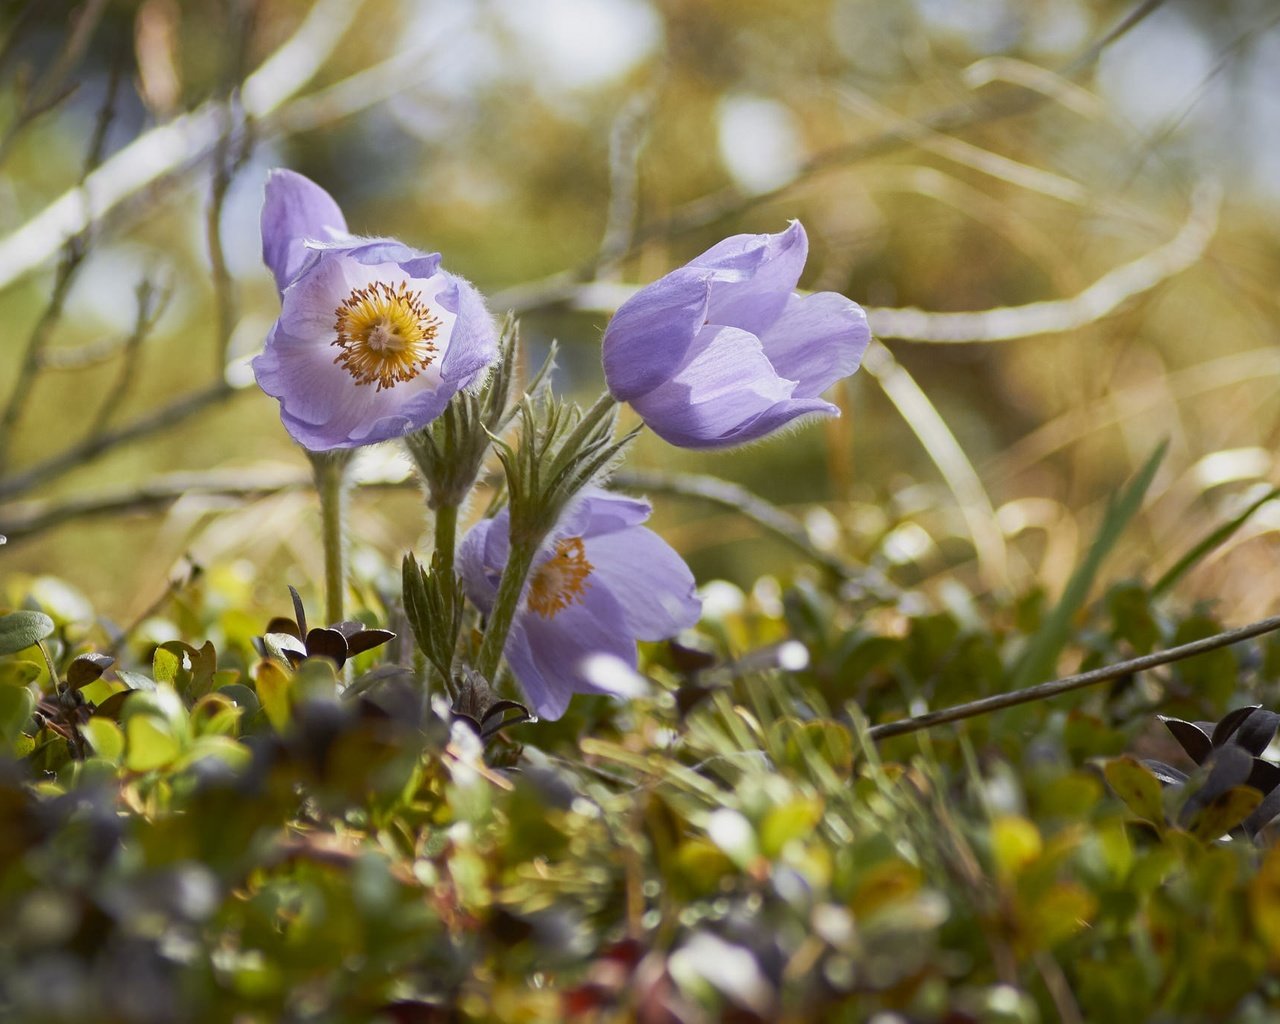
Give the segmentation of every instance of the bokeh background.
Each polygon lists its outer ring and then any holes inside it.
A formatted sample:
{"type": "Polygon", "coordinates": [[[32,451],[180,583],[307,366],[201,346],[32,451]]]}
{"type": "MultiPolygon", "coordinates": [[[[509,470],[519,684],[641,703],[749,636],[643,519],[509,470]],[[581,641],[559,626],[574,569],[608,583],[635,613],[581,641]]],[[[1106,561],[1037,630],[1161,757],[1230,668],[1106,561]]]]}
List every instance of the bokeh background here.
{"type": "MultiPolygon", "coordinates": [[[[1062,584],[1090,539],[1106,498],[1166,439],[1170,450],[1136,529],[1105,575],[1154,574],[1277,482],[1280,177],[1280,13],[1266,0],[1122,3],[1057,0],[149,0],[12,0],[0,6],[0,326],[0,585],[56,603],[85,599],[121,623],[147,614],[194,562],[206,570],[200,582],[248,617],[280,606],[286,580],[315,595],[321,571],[314,498],[301,486],[307,466],[246,369],[279,307],[260,257],[257,218],[266,170],[286,165],[323,183],[342,203],[352,227],[434,250],[489,294],[494,312],[517,309],[532,360],[560,340],[559,387],[589,400],[600,386],[599,336],[617,299],[733,232],[775,231],[800,217],[812,242],[804,288],[839,290],[869,307],[885,347],[838,394],[844,417],[744,451],[695,457],[643,437],[629,466],[663,474],[713,473],[800,514],[813,544],[867,564],[951,607],[1062,584]]],[[[738,515],[658,490],[659,524],[704,580],[726,579],[766,603],[801,568],[794,553],[738,515]]],[[[355,506],[355,571],[361,586],[392,587],[400,555],[423,540],[422,503],[393,444],[367,454],[355,506]]],[[[1211,598],[1226,619],[1272,611],[1280,505],[1263,504],[1243,529],[1181,584],[1187,601],[1211,598]]]]}

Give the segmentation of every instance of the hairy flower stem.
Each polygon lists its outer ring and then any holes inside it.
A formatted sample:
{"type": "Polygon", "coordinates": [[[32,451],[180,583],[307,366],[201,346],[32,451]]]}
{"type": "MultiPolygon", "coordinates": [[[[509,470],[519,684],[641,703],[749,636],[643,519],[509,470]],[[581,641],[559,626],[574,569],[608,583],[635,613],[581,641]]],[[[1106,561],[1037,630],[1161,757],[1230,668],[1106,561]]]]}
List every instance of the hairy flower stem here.
{"type": "Polygon", "coordinates": [[[325,567],[326,623],[331,624],[344,620],[345,574],[345,530],[346,508],[349,485],[347,473],[351,453],[347,449],[328,452],[307,452],[312,463],[316,487],[320,502],[322,523],[322,541],[325,567]]]}
{"type": "Polygon", "coordinates": [[[441,566],[452,567],[454,563],[457,523],[459,510],[457,506],[441,504],[435,508],[434,537],[434,554],[439,558],[441,566]]]}
{"type": "Polygon", "coordinates": [[[476,664],[476,669],[486,680],[493,682],[500,663],[507,636],[524,589],[524,585],[538,548],[536,544],[517,544],[513,542],[502,576],[476,664]]]}

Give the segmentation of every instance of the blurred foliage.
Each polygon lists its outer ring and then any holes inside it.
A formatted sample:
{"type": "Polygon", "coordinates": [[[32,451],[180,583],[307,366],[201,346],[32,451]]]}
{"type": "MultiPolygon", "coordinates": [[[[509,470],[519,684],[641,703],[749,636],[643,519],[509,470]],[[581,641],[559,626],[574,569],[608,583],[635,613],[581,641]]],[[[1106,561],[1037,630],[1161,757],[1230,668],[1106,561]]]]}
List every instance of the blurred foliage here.
{"type": "Polygon", "coordinates": [[[21,233],[86,173],[191,111],[223,111],[236,142],[201,150],[0,290],[0,403],[24,402],[0,456],[0,609],[0,786],[0,1016],[17,1021],[865,1020],[882,1010],[912,1021],[1269,1020],[1280,1010],[1280,856],[1264,828],[1256,845],[1235,828],[1256,802],[1236,775],[1196,767],[1154,715],[1213,724],[1243,704],[1280,708],[1280,643],[1265,638],[1053,701],[873,745],[865,726],[995,693],[1063,667],[1089,668],[1201,637],[1274,607],[1276,505],[1277,43],[1273,5],[991,0],[370,0],[313,6],[348,23],[279,113],[247,125],[225,100],[315,13],[305,0],[36,0],[0,5],[0,266],[41,241],[21,233]],[[660,495],[660,526],[708,584],[700,633],[645,652],[652,696],[627,704],[579,697],[561,722],[508,725],[486,738],[423,691],[400,599],[400,556],[421,548],[422,506],[397,454],[369,453],[355,502],[352,587],[364,626],[398,635],[334,668],[332,636],[289,643],[284,580],[317,603],[321,552],[303,462],[244,373],[277,308],[257,251],[261,179],[274,164],[294,166],[334,191],[355,226],[440,251],[502,305],[519,305],[535,362],[553,336],[563,341],[562,386],[595,388],[603,310],[551,274],[606,285],[649,280],[725,235],[804,219],[814,249],[803,286],[839,290],[874,308],[981,311],[1065,298],[1173,236],[1202,177],[1226,185],[1218,232],[1195,265],[1079,328],[1007,341],[891,345],[961,453],[918,439],[877,378],[861,372],[838,395],[844,418],[744,452],[694,456],[644,439],[633,460],[641,467],[720,474],[795,512],[820,562],[816,569],[736,512],[660,495]],[[5,489],[66,451],[210,387],[213,399],[132,441],[75,456],[29,487],[5,489]],[[995,562],[980,563],[974,520],[996,530],[995,562]],[[1221,782],[1218,818],[1187,804],[1221,782]],[[1146,464],[1150,483],[1108,502],[1146,464]],[[29,337],[44,353],[25,379],[29,337]]]}
{"type": "MultiPolygon", "coordinates": [[[[345,690],[333,655],[306,654],[287,614],[263,624],[255,647],[217,583],[204,579],[183,603],[190,641],[158,645],[115,635],[67,590],[0,620],[0,729],[5,739],[0,830],[0,1006],[7,1021],[110,1021],[865,1020],[882,1010],[915,1021],[1268,1020],[1280,1004],[1273,971],[1280,954],[1280,864],[1270,834],[1220,841],[1262,798],[1247,786],[1187,797],[1189,784],[1167,791],[1126,749],[1195,768],[1150,713],[1154,707],[1215,721],[1236,703],[1280,698],[1280,641],[1264,639],[1077,695],[874,746],[865,723],[998,690],[1044,621],[1026,606],[910,612],[879,599],[850,599],[815,579],[764,601],[722,591],[698,635],[646,650],[650,696],[630,702],[579,696],[561,722],[509,725],[482,742],[475,723],[430,700],[401,640],[353,624],[354,678],[345,690]]],[[[1175,614],[1133,582],[1078,616],[1073,640],[1093,661],[1217,628],[1205,613],[1175,614]]],[[[395,620],[395,608],[375,608],[369,618],[395,620]]],[[[1250,719],[1236,712],[1217,734],[1250,719]]]]}

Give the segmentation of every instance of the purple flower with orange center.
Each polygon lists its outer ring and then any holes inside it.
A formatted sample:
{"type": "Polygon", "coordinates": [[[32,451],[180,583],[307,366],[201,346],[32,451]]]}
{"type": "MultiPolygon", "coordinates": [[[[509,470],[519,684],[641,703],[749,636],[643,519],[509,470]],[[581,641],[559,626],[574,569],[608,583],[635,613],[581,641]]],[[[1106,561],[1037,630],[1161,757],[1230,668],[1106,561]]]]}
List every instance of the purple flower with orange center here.
{"type": "Polygon", "coordinates": [[[871,337],[864,312],[855,302],[831,291],[804,296],[794,293],[807,257],[807,236],[798,221],[781,233],[729,237],[685,265],[640,290],[616,311],[603,338],[604,373],[613,397],[630,404],[652,430],[671,444],[688,448],[724,447],[757,440],[802,417],[838,415],[839,409],[819,396],[834,383],[856,371],[871,337]]]}
{"type": "MultiPolygon", "coordinates": [[[[594,656],[609,655],[634,668],[637,662],[637,640],[665,639],[697,623],[701,609],[691,572],[675,550],[642,524],[652,512],[648,502],[589,487],[570,509],[532,569],[504,647],[504,655],[538,717],[559,719],[573,694],[606,692],[588,671],[594,656]]],[[[456,564],[470,600],[487,615],[491,611],[509,552],[509,514],[505,511],[479,523],[463,538],[456,564]]]]}
{"type": "Polygon", "coordinates": [[[268,177],[262,217],[263,257],[276,278],[283,310],[253,366],[260,387],[280,402],[281,419],[291,436],[310,451],[356,447],[398,437],[422,427],[438,416],[455,393],[475,381],[497,357],[497,332],[479,292],[465,280],[442,270],[440,254],[426,254],[392,239],[360,238],[348,233],[342,212],[327,192],[301,175],[278,169],[268,177]]]}

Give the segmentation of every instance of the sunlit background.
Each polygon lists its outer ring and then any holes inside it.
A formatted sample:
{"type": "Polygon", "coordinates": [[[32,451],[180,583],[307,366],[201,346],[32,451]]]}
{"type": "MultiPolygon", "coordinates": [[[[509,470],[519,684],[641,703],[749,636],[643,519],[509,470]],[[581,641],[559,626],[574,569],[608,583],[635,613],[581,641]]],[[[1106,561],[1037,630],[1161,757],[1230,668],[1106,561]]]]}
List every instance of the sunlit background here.
{"type": "MultiPolygon", "coordinates": [[[[695,457],[643,437],[629,466],[667,473],[715,472],[803,515],[811,539],[949,603],[1061,586],[1093,533],[1103,501],[1166,439],[1171,447],[1135,535],[1105,575],[1153,574],[1277,483],[1280,244],[1280,12],[1265,0],[1128,4],[1063,0],[365,0],[102,1],[11,3],[0,8],[0,400],[15,420],[0,450],[0,568],[16,593],[33,576],[59,577],[119,622],[144,614],[192,562],[207,568],[205,585],[245,609],[279,607],[284,580],[316,593],[321,569],[314,498],[302,487],[250,498],[211,491],[272,489],[305,478],[306,465],[247,369],[279,307],[260,256],[257,220],[266,170],[286,165],[319,181],[342,203],[352,228],[434,250],[486,292],[496,313],[516,308],[532,359],[561,342],[559,386],[589,400],[600,386],[598,339],[615,300],[735,231],[775,231],[799,217],[812,241],[804,288],[839,290],[870,308],[885,349],[838,393],[843,417],[740,452],[695,457]],[[83,224],[86,202],[97,216],[56,322],[47,317],[65,238],[83,224]],[[202,393],[200,408],[133,435],[131,426],[202,393]],[[32,336],[45,339],[29,387],[20,371],[32,336]],[[998,311],[957,321],[895,311],[998,311]]],[[[793,553],[729,511],[651,489],[663,531],[688,556],[700,580],[725,579],[769,600],[769,579],[804,571],[793,553]]],[[[357,495],[355,571],[362,586],[391,587],[401,552],[422,542],[421,498],[409,487],[395,445],[369,452],[361,473],[380,486],[357,495]]],[[[1211,598],[1228,618],[1273,610],[1265,580],[1280,567],[1280,504],[1261,506],[1241,531],[1181,585],[1186,599],[1211,598]]]]}

